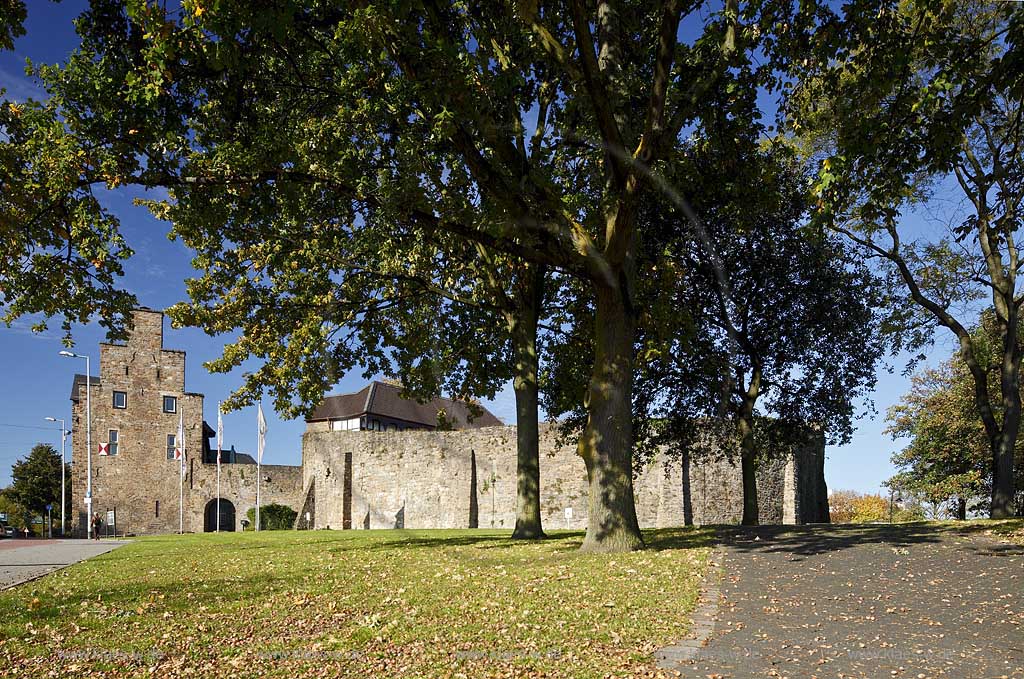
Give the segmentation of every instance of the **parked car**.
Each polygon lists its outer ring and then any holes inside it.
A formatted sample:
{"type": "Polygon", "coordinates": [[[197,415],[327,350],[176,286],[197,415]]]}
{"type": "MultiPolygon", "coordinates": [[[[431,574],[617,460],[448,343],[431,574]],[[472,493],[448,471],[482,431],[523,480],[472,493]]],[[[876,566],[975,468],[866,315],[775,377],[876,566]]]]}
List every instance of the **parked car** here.
{"type": "Polygon", "coordinates": [[[3,533],[2,537],[12,538],[17,537],[16,529],[12,526],[3,526],[3,533]]]}

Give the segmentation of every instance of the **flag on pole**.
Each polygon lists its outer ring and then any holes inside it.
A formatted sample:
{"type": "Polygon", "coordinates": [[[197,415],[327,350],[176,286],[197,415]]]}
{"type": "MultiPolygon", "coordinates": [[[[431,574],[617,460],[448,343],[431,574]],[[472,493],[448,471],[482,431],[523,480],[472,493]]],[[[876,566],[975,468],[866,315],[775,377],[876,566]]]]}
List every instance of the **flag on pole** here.
{"type": "Polygon", "coordinates": [[[184,444],[183,421],[183,413],[179,411],[179,425],[175,441],[175,446],[174,459],[180,462],[182,470],[184,466],[184,444]]]}
{"type": "Polygon", "coordinates": [[[260,505],[261,501],[260,494],[260,478],[261,474],[260,469],[265,446],[265,436],[267,429],[267,425],[263,413],[261,404],[258,404],[258,443],[257,466],[256,493],[256,508],[255,517],[256,521],[255,530],[259,531],[261,526],[260,505]]]}
{"type": "Polygon", "coordinates": [[[265,435],[267,431],[267,424],[264,417],[261,404],[258,404],[258,463],[262,463],[262,459],[265,446],[265,435]]]}
{"type": "Polygon", "coordinates": [[[217,460],[218,466],[221,462],[221,455],[223,440],[223,425],[221,407],[219,402],[218,404],[217,436],[217,460]]]}

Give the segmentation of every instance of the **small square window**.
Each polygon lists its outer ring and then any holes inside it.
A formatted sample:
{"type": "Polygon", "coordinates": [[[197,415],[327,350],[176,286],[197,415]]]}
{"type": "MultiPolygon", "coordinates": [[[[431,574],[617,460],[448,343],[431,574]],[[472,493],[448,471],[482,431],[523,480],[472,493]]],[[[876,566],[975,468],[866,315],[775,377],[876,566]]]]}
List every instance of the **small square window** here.
{"type": "Polygon", "coordinates": [[[118,452],[119,434],[118,430],[112,429],[108,431],[108,456],[116,456],[118,452]]]}
{"type": "Polygon", "coordinates": [[[175,460],[176,435],[175,434],[167,434],[167,460],[175,460]]]}
{"type": "Polygon", "coordinates": [[[127,393],[122,391],[113,391],[113,407],[117,409],[125,409],[127,406],[127,393]]]}
{"type": "Polygon", "coordinates": [[[176,397],[170,396],[163,396],[163,412],[168,413],[177,413],[177,401],[176,397]]]}

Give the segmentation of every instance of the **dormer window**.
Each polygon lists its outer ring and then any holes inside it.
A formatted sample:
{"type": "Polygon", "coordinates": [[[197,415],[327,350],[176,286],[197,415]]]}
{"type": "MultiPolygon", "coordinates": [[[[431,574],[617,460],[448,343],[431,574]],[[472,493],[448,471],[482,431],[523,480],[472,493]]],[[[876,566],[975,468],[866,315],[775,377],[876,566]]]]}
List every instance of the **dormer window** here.
{"type": "Polygon", "coordinates": [[[177,413],[177,398],[173,396],[163,396],[163,412],[168,413],[177,413]]]}

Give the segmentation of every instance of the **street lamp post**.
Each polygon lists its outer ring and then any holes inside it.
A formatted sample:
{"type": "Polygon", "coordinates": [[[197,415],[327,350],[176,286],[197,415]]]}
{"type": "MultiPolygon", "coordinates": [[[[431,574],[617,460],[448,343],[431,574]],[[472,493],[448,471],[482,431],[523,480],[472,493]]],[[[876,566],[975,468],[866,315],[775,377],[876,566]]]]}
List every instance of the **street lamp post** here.
{"type": "Polygon", "coordinates": [[[60,351],[60,355],[65,357],[82,358],[86,360],[86,385],[87,389],[86,398],[86,451],[87,473],[87,484],[85,502],[88,510],[87,529],[87,538],[92,539],[92,517],[93,513],[92,498],[91,433],[91,373],[89,356],[77,354],[69,351],[60,351]]]}
{"type": "Polygon", "coordinates": [[[66,508],[65,472],[66,466],[65,444],[67,434],[65,418],[45,417],[46,421],[55,422],[60,422],[61,426],[62,442],[61,455],[62,459],[61,474],[61,537],[66,537],[66,532],[65,520],[66,508]]]}

